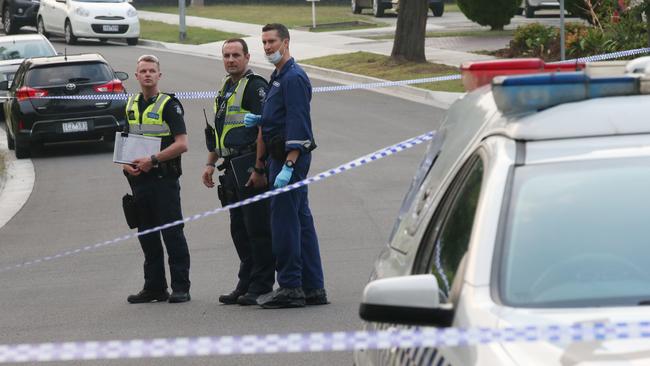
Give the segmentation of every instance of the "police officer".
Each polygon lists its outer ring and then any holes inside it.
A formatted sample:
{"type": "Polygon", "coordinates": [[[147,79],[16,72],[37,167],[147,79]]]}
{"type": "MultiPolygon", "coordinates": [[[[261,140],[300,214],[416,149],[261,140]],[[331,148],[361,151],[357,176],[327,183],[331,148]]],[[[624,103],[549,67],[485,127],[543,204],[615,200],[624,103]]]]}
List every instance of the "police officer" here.
{"type": "MultiPolygon", "coordinates": [[[[156,154],[135,159],[132,165],[122,164],[123,169],[134,194],[140,223],[138,227],[139,232],[182,219],[179,178],[181,174],[181,154],[188,150],[188,142],[182,107],[179,101],[171,95],[159,92],[158,85],[161,75],[159,61],[154,55],[143,55],[138,60],[135,76],[141,86],[141,93],[130,97],[126,106],[128,133],[161,137],[161,151],[156,154]]],[[[128,303],[143,303],[169,300],[170,304],[190,301],[190,281],[189,277],[190,257],[187,243],[183,231],[183,223],[172,227],[138,237],[145,257],[144,266],[144,288],[137,294],[127,297],[128,303]],[[168,253],[171,278],[172,295],[167,292],[167,282],[165,276],[164,253],[161,241],[161,235],[168,253]]]]}
{"type": "MultiPolygon", "coordinates": [[[[263,144],[256,144],[263,137],[259,128],[245,128],[243,122],[246,112],[260,114],[268,85],[264,78],[252,72],[248,67],[250,56],[246,42],[241,39],[230,39],[225,41],[222,49],[223,63],[228,74],[215,101],[215,129],[205,132],[209,151],[207,164],[202,176],[203,184],[210,188],[214,187],[213,176],[218,158],[224,158],[223,163],[219,167],[224,170],[224,174],[219,176],[218,196],[224,206],[263,192],[268,189],[264,161],[256,159],[256,154],[264,156],[263,144]],[[237,181],[231,160],[244,155],[248,154],[255,165],[248,179],[242,183],[237,181]]],[[[219,301],[225,304],[256,305],[258,296],[271,292],[274,284],[275,262],[272,251],[268,200],[263,200],[230,210],[230,229],[233,242],[240,261],[238,276],[239,281],[232,292],[220,296],[219,301]]]]}
{"type": "MultiPolygon", "coordinates": [[[[275,189],[306,178],[311,163],[311,152],[315,147],[310,118],[310,103],[312,91],[310,81],[303,69],[296,64],[289,51],[290,36],[287,27],[281,24],[268,24],[262,28],[262,40],[266,57],[275,67],[270,80],[270,86],[261,115],[247,114],[244,121],[247,126],[261,125],[263,138],[270,156],[269,163],[269,177],[275,189]]],[[[280,287],[270,296],[260,300],[260,305],[265,308],[302,307],[306,305],[328,304],[325,288],[317,236],[308,203],[308,190],[306,185],[271,198],[271,218],[273,251],[277,259],[277,280],[280,287]]]]}

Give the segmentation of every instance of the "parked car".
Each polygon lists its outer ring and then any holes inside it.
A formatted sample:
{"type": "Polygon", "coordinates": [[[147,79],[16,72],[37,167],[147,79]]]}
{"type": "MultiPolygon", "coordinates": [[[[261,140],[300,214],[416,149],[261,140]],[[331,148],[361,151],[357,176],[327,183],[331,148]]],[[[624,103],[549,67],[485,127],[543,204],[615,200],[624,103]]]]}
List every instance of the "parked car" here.
{"type": "MultiPolygon", "coordinates": [[[[399,0],[351,0],[351,9],[354,14],[360,14],[363,9],[367,8],[371,8],[374,16],[377,17],[384,17],[384,11],[391,8],[397,10],[399,7],[399,0]]],[[[429,6],[434,16],[439,17],[443,15],[444,11],[444,0],[428,0],[429,6]]]]}
{"type": "Polygon", "coordinates": [[[136,45],[140,35],[140,27],[138,15],[136,9],[125,0],[42,0],[37,19],[37,31],[47,37],[51,34],[63,35],[67,44],[75,44],[78,38],[96,38],[103,42],[109,39],[125,39],[129,45],[136,45]]]}
{"type": "Polygon", "coordinates": [[[36,26],[36,16],[39,9],[40,0],[0,0],[0,8],[2,9],[3,29],[4,33],[8,35],[16,33],[22,26],[36,26]]]}
{"type": "Polygon", "coordinates": [[[122,81],[128,79],[128,74],[121,72],[115,72],[104,58],[97,54],[84,54],[26,59],[20,66],[9,88],[8,81],[0,81],[0,90],[9,90],[10,97],[4,105],[4,112],[7,131],[7,141],[10,149],[14,149],[17,159],[30,157],[30,147],[35,143],[96,139],[113,140],[116,132],[122,130],[126,123],[125,114],[126,98],[101,99],[96,96],[114,93],[121,94],[126,93],[122,81]]]}
{"type": "MultiPolygon", "coordinates": [[[[631,322],[650,318],[650,269],[647,265],[650,206],[650,126],[647,122],[648,80],[644,74],[624,73],[625,66],[609,70],[609,75],[601,76],[607,68],[597,68],[595,74],[588,63],[585,71],[496,77],[491,84],[478,88],[452,105],[428,150],[408,192],[386,248],[376,262],[370,283],[365,288],[360,313],[368,330],[417,325],[445,327],[503,329],[513,327],[631,322]]],[[[579,342],[513,342],[438,348],[399,348],[355,351],[355,365],[369,365],[645,365],[650,364],[650,343],[643,339],[579,342]]],[[[629,62],[626,70],[650,71],[650,58],[629,62]]]]}
{"type": "MultiPolygon", "coordinates": [[[[50,56],[57,55],[56,51],[49,41],[41,35],[31,34],[16,35],[0,37],[0,80],[6,80],[11,81],[15,73],[19,66],[25,58],[35,57],[50,56]]],[[[0,106],[7,96],[7,91],[0,91],[0,106]]]]}
{"type": "Polygon", "coordinates": [[[549,9],[559,9],[560,5],[559,0],[522,0],[521,7],[526,18],[534,18],[536,10],[549,9]]]}

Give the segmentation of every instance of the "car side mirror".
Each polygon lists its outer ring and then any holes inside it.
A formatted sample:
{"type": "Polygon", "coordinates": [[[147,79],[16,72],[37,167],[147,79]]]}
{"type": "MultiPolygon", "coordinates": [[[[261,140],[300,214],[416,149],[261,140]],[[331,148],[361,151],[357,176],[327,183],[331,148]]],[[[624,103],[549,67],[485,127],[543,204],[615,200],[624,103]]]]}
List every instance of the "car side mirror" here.
{"type": "Polygon", "coordinates": [[[127,80],[129,76],[128,73],[120,71],[115,71],[114,73],[117,78],[122,81],[127,80]]]}
{"type": "Polygon", "coordinates": [[[365,287],[359,311],[360,317],[364,320],[372,322],[443,327],[451,326],[454,314],[453,308],[440,304],[439,297],[439,289],[435,276],[428,274],[388,278],[372,281],[365,287]]]}
{"type": "Polygon", "coordinates": [[[2,81],[0,81],[0,90],[9,90],[10,86],[10,81],[6,80],[2,81]]]}

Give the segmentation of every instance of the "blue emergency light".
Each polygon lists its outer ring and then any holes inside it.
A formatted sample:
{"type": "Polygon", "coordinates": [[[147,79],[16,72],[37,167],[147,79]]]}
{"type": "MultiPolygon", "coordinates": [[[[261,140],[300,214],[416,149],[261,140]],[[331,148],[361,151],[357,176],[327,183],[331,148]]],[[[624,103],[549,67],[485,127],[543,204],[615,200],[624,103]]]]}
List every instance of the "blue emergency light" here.
{"type": "Polygon", "coordinates": [[[640,75],[596,77],[591,77],[582,72],[566,72],[564,73],[550,73],[519,76],[503,76],[495,77],[492,84],[492,92],[498,108],[503,114],[539,111],[556,105],[594,98],[640,94],[640,75]]]}

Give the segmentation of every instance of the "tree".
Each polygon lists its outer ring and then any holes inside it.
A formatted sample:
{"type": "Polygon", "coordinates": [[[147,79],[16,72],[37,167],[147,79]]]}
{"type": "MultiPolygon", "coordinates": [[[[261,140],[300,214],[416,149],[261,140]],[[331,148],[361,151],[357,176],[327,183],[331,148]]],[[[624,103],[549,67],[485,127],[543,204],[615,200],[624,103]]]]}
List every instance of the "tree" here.
{"type": "Polygon", "coordinates": [[[483,26],[490,26],[492,30],[503,30],[505,25],[510,24],[510,20],[520,11],[521,0],[457,0],[458,7],[467,18],[483,26]]]}
{"type": "Polygon", "coordinates": [[[400,0],[398,17],[393,48],[391,54],[391,58],[398,62],[408,61],[417,62],[426,62],[424,49],[428,8],[428,0],[400,0]]]}

